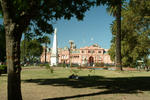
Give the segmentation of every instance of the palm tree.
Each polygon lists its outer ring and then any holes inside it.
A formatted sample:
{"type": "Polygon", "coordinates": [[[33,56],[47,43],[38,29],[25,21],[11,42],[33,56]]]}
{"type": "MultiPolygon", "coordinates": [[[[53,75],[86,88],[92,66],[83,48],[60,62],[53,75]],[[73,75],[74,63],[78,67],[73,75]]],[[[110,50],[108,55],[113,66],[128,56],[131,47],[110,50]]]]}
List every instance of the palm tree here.
{"type": "Polygon", "coordinates": [[[116,54],[115,58],[116,56],[115,61],[117,70],[122,70],[121,54],[121,15],[122,1],[120,0],[115,0],[117,1],[112,1],[108,2],[108,6],[107,11],[108,12],[115,17],[116,17],[117,27],[116,38],[116,42],[115,40],[116,44],[116,49],[115,52],[116,50],[115,54],[116,52],[115,56],[116,54]]]}
{"type": "Polygon", "coordinates": [[[42,36],[42,41],[40,42],[45,43],[45,64],[47,62],[46,58],[47,54],[47,44],[49,43],[50,45],[50,38],[48,36],[44,36],[43,38],[42,36]]]}
{"type": "Polygon", "coordinates": [[[24,65],[26,62],[26,57],[28,54],[28,52],[26,50],[27,46],[26,48],[26,42],[27,42],[31,41],[34,36],[34,34],[30,32],[31,30],[30,26],[29,28],[28,26],[27,29],[24,33],[24,44],[23,57],[24,55],[23,59],[24,65]]]}

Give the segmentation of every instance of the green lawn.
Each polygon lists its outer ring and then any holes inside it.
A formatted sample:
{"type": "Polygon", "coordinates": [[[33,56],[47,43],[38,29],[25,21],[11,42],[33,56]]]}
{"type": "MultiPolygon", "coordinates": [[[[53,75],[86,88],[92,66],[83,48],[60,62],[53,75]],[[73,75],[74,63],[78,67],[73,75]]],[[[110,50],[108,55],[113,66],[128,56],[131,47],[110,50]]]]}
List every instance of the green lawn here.
{"type": "MultiPolygon", "coordinates": [[[[35,67],[30,67],[32,68],[23,68],[21,75],[22,83],[22,89],[23,99],[26,100],[149,100],[150,96],[150,72],[144,72],[146,71],[141,72],[135,71],[125,71],[121,72],[119,71],[97,70],[93,70],[83,69],[81,70],[77,69],[69,70],[71,69],[58,68],[54,68],[54,72],[52,73],[47,69],[35,67]],[[72,74],[73,73],[75,73],[79,75],[79,79],[78,80],[68,79],[68,76],[72,74]]],[[[5,100],[7,99],[6,92],[7,94],[6,88],[7,84],[6,83],[7,79],[7,75],[4,75],[0,76],[0,100],[5,100]]]]}

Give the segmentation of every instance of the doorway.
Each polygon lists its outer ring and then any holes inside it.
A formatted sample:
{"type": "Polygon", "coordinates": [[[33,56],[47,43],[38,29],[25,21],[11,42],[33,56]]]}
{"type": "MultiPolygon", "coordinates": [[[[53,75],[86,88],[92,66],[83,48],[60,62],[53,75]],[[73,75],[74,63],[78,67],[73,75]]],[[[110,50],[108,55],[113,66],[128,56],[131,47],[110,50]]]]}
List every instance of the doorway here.
{"type": "Polygon", "coordinates": [[[91,55],[89,58],[89,62],[90,66],[93,66],[94,62],[94,59],[91,55]]]}

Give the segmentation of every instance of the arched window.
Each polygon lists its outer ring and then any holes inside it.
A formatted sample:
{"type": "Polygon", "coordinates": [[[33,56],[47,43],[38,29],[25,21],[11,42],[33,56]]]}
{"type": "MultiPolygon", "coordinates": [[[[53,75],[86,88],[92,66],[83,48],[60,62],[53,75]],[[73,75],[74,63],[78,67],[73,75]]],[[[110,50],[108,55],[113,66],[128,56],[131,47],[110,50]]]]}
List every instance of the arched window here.
{"type": "Polygon", "coordinates": [[[83,49],[82,52],[83,53],[84,53],[83,49]]]}
{"type": "Polygon", "coordinates": [[[98,51],[98,53],[101,53],[101,51],[98,51]]]}

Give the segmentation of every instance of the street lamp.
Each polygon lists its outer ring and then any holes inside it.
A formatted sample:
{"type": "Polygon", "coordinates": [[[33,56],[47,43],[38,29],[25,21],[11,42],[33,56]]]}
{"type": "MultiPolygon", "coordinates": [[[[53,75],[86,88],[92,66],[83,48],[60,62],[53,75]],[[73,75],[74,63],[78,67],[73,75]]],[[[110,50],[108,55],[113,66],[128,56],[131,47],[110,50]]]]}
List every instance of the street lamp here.
{"type": "Polygon", "coordinates": [[[70,47],[69,50],[69,58],[70,68],[72,65],[72,61],[71,63],[72,58],[71,54],[72,52],[74,41],[73,40],[69,40],[70,47]]]}

